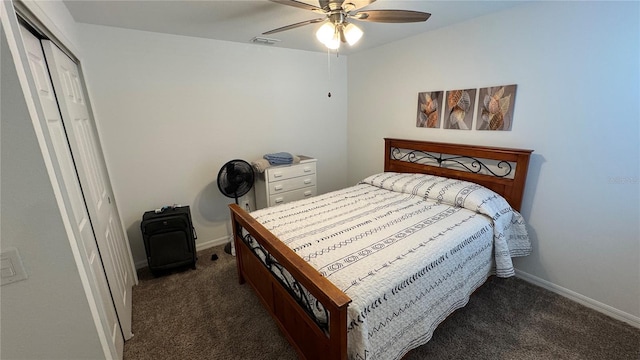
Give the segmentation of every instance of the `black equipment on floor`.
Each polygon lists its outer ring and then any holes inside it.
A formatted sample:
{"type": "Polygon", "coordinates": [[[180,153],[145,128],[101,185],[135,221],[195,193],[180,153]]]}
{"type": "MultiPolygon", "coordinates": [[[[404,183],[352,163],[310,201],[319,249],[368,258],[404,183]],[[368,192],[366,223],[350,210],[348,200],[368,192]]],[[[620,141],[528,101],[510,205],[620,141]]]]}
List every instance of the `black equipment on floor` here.
{"type": "Polygon", "coordinates": [[[196,268],[196,259],[195,241],[197,237],[192,222],[189,206],[166,206],[161,209],[145,212],[141,223],[141,227],[149,269],[154,276],[166,271],[189,266],[194,269],[196,268]]]}

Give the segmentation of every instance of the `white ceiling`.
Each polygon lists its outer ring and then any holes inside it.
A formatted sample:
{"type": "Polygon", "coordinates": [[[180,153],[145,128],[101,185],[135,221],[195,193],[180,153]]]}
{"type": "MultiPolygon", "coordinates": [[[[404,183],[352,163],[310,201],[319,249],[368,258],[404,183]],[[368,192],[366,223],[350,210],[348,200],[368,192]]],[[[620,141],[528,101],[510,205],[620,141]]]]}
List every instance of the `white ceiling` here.
{"type": "MultiPolygon", "coordinates": [[[[112,0],[63,0],[76,22],[181,35],[245,43],[267,31],[294,23],[317,18],[323,16],[313,12],[264,0],[259,1],[239,0],[226,1],[216,0],[183,1],[171,0],[132,0],[128,1],[112,0]]],[[[523,4],[527,1],[429,1],[417,0],[409,1],[379,0],[363,9],[394,9],[423,11],[433,14],[428,21],[421,23],[389,24],[354,21],[364,32],[364,36],[358,44],[352,48],[342,46],[339,53],[348,54],[370,48],[494,12],[523,4]]],[[[323,52],[327,50],[315,39],[314,32],[321,24],[317,23],[266,36],[267,37],[282,40],[275,45],[255,45],[259,46],[275,46],[303,50],[323,52]]],[[[314,5],[318,5],[316,0],[299,0],[314,5]]]]}

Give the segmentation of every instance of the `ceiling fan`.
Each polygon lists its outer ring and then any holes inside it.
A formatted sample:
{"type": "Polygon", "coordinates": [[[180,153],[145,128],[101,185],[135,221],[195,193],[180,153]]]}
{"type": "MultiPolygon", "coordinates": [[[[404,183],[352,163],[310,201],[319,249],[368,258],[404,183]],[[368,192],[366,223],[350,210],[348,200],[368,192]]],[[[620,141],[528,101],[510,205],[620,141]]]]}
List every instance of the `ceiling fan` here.
{"type": "Polygon", "coordinates": [[[347,43],[352,46],[362,37],[363,33],[361,29],[346,20],[351,20],[386,23],[399,23],[422,22],[427,20],[432,14],[423,12],[407,10],[372,10],[356,11],[369,5],[377,0],[319,0],[319,7],[295,0],[269,0],[273,2],[312,11],[325,16],[293,24],[268,31],[262,34],[267,35],[321,22],[326,22],[316,31],[316,37],[328,48],[334,50],[339,49],[341,43],[347,43]]]}

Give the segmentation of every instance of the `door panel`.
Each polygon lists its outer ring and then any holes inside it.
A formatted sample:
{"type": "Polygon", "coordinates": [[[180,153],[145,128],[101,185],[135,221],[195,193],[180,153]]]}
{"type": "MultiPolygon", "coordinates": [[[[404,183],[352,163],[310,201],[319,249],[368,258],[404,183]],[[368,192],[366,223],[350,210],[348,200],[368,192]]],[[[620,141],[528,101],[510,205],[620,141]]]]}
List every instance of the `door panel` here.
{"type": "Polygon", "coordinates": [[[31,70],[34,74],[36,84],[46,120],[46,124],[54,154],[52,159],[56,164],[60,172],[61,184],[65,193],[65,204],[71,211],[74,235],[79,241],[78,246],[84,254],[83,263],[90,279],[92,293],[96,295],[101,304],[103,323],[105,327],[104,331],[109,337],[118,354],[122,358],[124,341],[106,277],[101,262],[96,241],[85,203],[68,143],[65,129],[50,79],[40,41],[32,34],[21,26],[21,31],[27,53],[31,70]]]}
{"type": "Polygon", "coordinates": [[[131,332],[131,292],[135,279],[133,264],[129,247],[125,240],[124,231],[118,219],[117,210],[113,201],[105,164],[94,123],[89,111],[88,105],[84,98],[85,93],[77,64],[51,42],[43,39],[42,44],[56,94],[64,94],[57,99],[80,181],[85,197],[87,207],[92,223],[101,257],[122,331],[126,340],[133,336],[131,332]]]}

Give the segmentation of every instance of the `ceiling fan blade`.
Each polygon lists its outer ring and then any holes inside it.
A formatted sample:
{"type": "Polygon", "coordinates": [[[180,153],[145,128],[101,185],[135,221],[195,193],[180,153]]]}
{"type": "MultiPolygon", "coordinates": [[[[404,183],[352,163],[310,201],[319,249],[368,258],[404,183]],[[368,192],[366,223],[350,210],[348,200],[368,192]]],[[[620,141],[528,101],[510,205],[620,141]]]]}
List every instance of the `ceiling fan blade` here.
{"type": "Polygon", "coordinates": [[[301,22],[289,25],[275,29],[262,33],[262,35],[267,35],[279,32],[288,30],[307,25],[316,23],[321,22],[326,20],[326,18],[316,18],[318,19],[314,19],[301,22]]]}
{"type": "Polygon", "coordinates": [[[312,5],[302,2],[294,0],[269,0],[276,3],[295,7],[307,10],[315,11],[318,12],[323,13],[322,9],[316,6],[312,5]]]}
{"type": "Polygon", "coordinates": [[[423,12],[407,10],[370,10],[368,11],[361,11],[349,16],[352,18],[362,21],[390,23],[398,23],[419,22],[426,21],[431,15],[431,14],[423,12]]]}

